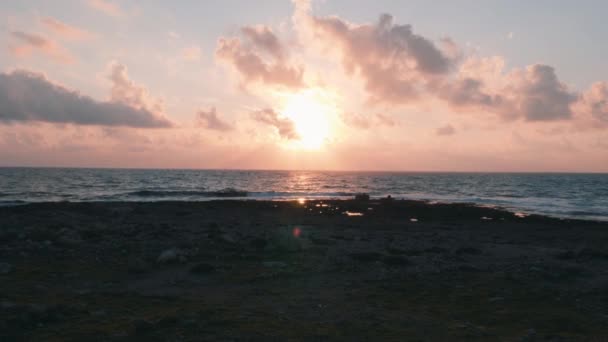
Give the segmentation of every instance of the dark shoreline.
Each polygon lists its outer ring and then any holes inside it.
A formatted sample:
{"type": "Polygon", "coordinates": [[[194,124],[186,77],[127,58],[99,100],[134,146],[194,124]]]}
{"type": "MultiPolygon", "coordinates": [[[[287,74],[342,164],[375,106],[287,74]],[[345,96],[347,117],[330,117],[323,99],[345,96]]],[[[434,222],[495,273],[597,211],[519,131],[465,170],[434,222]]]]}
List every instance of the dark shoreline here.
{"type": "Polygon", "coordinates": [[[582,340],[608,337],[608,223],[532,215],[522,218],[509,211],[458,203],[444,204],[405,200],[326,200],[301,203],[290,201],[228,200],[191,202],[53,202],[0,207],[0,340],[219,340],[497,340],[582,340]],[[345,211],[364,214],[360,216],[346,216],[345,211]]]}
{"type": "MultiPolygon", "coordinates": [[[[59,201],[37,202],[30,202],[19,200],[13,201],[9,204],[0,205],[0,209],[28,206],[37,207],[37,206],[70,205],[86,204],[97,205],[105,205],[152,204],[158,203],[163,204],[172,204],[183,203],[184,205],[216,202],[298,202],[298,199],[293,198],[285,199],[281,198],[275,199],[243,198],[233,198],[227,196],[223,198],[198,200],[178,200],[110,201],[59,201]]],[[[406,203],[415,204],[419,206],[437,206],[449,209],[449,207],[468,207],[493,210],[504,213],[515,215],[519,218],[554,220],[568,222],[572,222],[602,224],[608,224],[608,220],[584,218],[578,218],[571,216],[562,216],[537,213],[523,209],[517,209],[494,205],[489,205],[471,202],[445,202],[433,200],[409,199],[396,198],[392,200],[401,203],[406,203]]],[[[305,202],[344,203],[356,203],[357,201],[350,198],[314,198],[312,199],[305,199],[305,202]]],[[[371,203],[381,203],[386,199],[381,197],[373,197],[368,201],[371,203]]]]}

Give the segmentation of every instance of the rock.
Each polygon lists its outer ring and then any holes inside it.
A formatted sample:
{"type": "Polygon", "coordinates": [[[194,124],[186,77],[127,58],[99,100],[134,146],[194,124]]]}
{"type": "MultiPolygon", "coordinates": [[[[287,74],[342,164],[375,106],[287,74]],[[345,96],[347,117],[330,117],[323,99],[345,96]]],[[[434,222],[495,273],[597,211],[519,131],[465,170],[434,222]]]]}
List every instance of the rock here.
{"type": "Polygon", "coordinates": [[[537,333],[535,329],[531,328],[526,333],[520,340],[520,341],[524,342],[524,341],[528,342],[529,341],[534,341],[536,338],[537,333]]]}
{"type": "Polygon", "coordinates": [[[265,239],[261,238],[255,238],[255,239],[251,241],[251,245],[256,249],[260,250],[265,248],[266,247],[268,243],[265,239]]]}
{"type": "Polygon", "coordinates": [[[263,262],[263,266],[269,268],[283,268],[287,267],[287,264],[285,262],[277,261],[266,261],[268,262],[263,262]]]}
{"type": "Polygon", "coordinates": [[[464,254],[473,255],[478,255],[482,254],[482,251],[480,249],[473,247],[461,247],[455,251],[455,254],[460,255],[466,255],[464,254]]]}
{"type": "Polygon", "coordinates": [[[371,262],[380,260],[382,258],[382,254],[375,252],[360,252],[356,253],[351,253],[350,256],[353,260],[361,262],[371,262]]]}
{"type": "Polygon", "coordinates": [[[182,263],[187,261],[187,258],[183,251],[180,250],[175,248],[171,248],[162,252],[157,259],[157,262],[160,263],[166,264],[171,263],[178,263],[178,262],[182,263]]]}
{"type": "Polygon", "coordinates": [[[355,200],[358,201],[369,201],[370,199],[370,198],[369,194],[364,193],[360,193],[355,195],[355,200]]]}
{"type": "Polygon", "coordinates": [[[393,255],[391,256],[387,256],[382,259],[383,263],[388,266],[395,267],[405,266],[409,264],[409,262],[407,258],[401,256],[397,256],[393,255]]]}
{"type": "Polygon", "coordinates": [[[496,302],[500,302],[504,301],[504,297],[491,297],[493,298],[489,298],[488,301],[493,303],[496,302]]]}
{"type": "Polygon", "coordinates": [[[0,275],[3,275],[11,273],[13,270],[13,266],[10,264],[5,262],[1,262],[0,265],[0,275]]]}
{"type": "Polygon", "coordinates": [[[150,266],[146,261],[141,258],[135,257],[137,258],[130,258],[127,263],[128,272],[130,273],[139,274],[147,272],[150,268],[150,266]]]}
{"type": "Polygon", "coordinates": [[[220,236],[220,238],[221,240],[226,243],[232,244],[236,243],[236,240],[230,235],[226,233],[225,233],[220,236]]]}
{"type": "Polygon", "coordinates": [[[189,271],[190,273],[200,275],[214,272],[216,270],[215,266],[205,263],[198,263],[190,268],[189,271]]]}

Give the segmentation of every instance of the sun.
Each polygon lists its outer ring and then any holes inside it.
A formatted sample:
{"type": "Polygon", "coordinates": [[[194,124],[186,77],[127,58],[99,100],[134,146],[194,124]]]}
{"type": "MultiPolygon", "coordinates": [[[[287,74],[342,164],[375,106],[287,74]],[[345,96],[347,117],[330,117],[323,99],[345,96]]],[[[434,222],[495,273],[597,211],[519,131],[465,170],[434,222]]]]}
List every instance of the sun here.
{"type": "Polygon", "coordinates": [[[326,142],[330,134],[330,123],[332,115],[335,110],[327,94],[320,90],[313,89],[309,89],[296,93],[285,96],[285,103],[281,114],[291,120],[298,136],[297,140],[289,143],[293,147],[312,150],[321,148],[326,142]]]}

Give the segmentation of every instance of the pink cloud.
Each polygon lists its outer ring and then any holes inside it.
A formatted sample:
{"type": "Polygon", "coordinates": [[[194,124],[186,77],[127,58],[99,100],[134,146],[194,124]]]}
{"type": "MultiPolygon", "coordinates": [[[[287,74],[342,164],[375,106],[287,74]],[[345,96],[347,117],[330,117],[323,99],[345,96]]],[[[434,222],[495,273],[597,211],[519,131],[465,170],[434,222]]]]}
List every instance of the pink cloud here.
{"type": "Polygon", "coordinates": [[[126,66],[116,62],[110,63],[108,78],[111,82],[110,99],[114,102],[123,103],[134,108],[143,109],[158,113],[163,112],[163,102],[159,99],[153,98],[145,87],[137,84],[131,80],[128,74],[128,70],[126,66]]]}
{"type": "Polygon", "coordinates": [[[11,46],[11,51],[15,57],[27,57],[35,52],[39,52],[54,59],[59,62],[68,64],[75,63],[76,59],[64,48],[52,40],[44,37],[40,35],[21,31],[12,31],[11,35],[17,43],[11,46]]]}
{"type": "Polygon", "coordinates": [[[224,131],[229,131],[234,129],[234,126],[220,118],[217,112],[215,107],[211,107],[210,109],[206,110],[199,110],[197,114],[197,122],[204,127],[211,130],[224,131]]]}
{"type": "Polygon", "coordinates": [[[271,108],[264,109],[258,110],[251,112],[252,119],[259,122],[276,128],[277,132],[281,138],[288,139],[299,139],[294,123],[290,119],[281,116],[271,108]]]}
{"type": "Polygon", "coordinates": [[[101,12],[107,15],[115,17],[119,17],[124,16],[124,12],[119,5],[118,6],[115,2],[111,2],[107,0],[89,0],[88,5],[92,8],[101,12]]]}
{"type": "Polygon", "coordinates": [[[19,70],[9,73],[0,73],[0,123],[46,122],[60,124],[92,125],[105,126],[123,126],[149,128],[170,127],[171,123],[156,113],[142,107],[136,107],[120,101],[99,101],[64,86],[51,81],[42,74],[24,70],[19,70]]]}
{"type": "MultiPolygon", "coordinates": [[[[492,113],[504,119],[518,119],[531,122],[571,120],[577,116],[574,111],[581,94],[571,89],[558,78],[554,67],[542,64],[536,64],[507,72],[503,71],[504,61],[499,57],[481,59],[470,57],[464,58],[461,48],[449,38],[442,38],[438,44],[423,36],[415,33],[410,25],[396,24],[391,14],[383,14],[375,24],[355,24],[335,16],[316,16],[311,12],[310,1],[295,1],[294,22],[301,32],[307,32],[310,39],[321,42],[325,47],[338,52],[347,75],[357,76],[362,79],[370,104],[406,105],[426,103],[438,100],[457,112],[479,112],[492,113]]],[[[595,101],[595,117],[603,117],[600,86],[586,96],[587,103],[595,101]]]]}
{"type": "Polygon", "coordinates": [[[51,17],[45,17],[40,20],[42,24],[53,32],[57,34],[63,38],[73,40],[83,40],[90,39],[93,35],[87,31],[65,23],[61,21],[51,17]]]}
{"type": "Polygon", "coordinates": [[[283,45],[269,28],[265,27],[246,27],[242,29],[245,40],[236,37],[230,38],[221,37],[218,41],[216,52],[216,57],[220,60],[232,66],[241,76],[245,83],[258,82],[266,85],[275,86],[280,86],[294,89],[299,88],[304,86],[303,75],[303,68],[290,65],[284,59],[283,53],[284,49],[283,45]],[[268,58],[265,58],[264,53],[269,54],[268,58]]]}

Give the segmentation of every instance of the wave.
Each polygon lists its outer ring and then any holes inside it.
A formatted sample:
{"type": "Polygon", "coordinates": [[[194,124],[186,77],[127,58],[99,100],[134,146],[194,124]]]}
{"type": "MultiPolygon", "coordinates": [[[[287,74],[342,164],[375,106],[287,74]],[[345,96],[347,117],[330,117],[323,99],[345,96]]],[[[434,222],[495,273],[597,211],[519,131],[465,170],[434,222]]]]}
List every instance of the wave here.
{"type": "Polygon", "coordinates": [[[356,193],[346,192],[281,192],[273,191],[261,192],[249,191],[231,188],[214,191],[192,190],[140,190],[107,196],[100,196],[104,199],[135,198],[145,198],[149,199],[158,198],[241,198],[245,197],[252,198],[277,199],[300,198],[335,198],[352,197],[356,193]]]}
{"type": "Polygon", "coordinates": [[[20,200],[9,200],[5,201],[0,201],[0,207],[13,206],[22,205],[27,203],[27,202],[20,200]]]}

